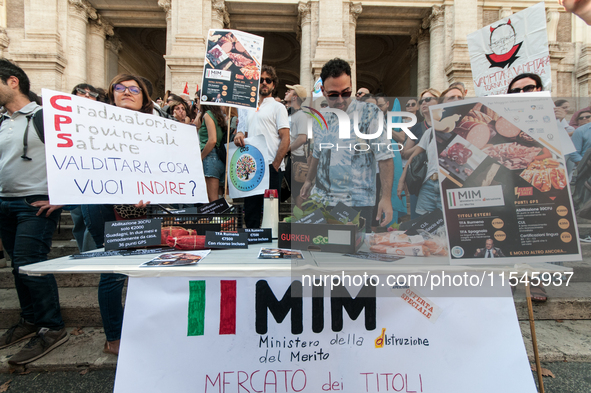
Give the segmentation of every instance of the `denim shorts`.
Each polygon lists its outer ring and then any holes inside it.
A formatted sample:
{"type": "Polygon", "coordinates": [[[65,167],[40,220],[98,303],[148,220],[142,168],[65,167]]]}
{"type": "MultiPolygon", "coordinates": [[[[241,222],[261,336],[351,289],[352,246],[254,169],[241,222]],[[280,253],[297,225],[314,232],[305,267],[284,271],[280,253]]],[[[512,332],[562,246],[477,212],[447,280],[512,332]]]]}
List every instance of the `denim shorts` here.
{"type": "Polygon", "coordinates": [[[217,154],[217,149],[214,147],[211,152],[207,155],[203,161],[203,169],[205,177],[214,177],[221,180],[224,176],[225,166],[223,162],[219,158],[217,154]]]}
{"type": "Polygon", "coordinates": [[[420,190],[416,206],[416,211],[419,215],[423,215],[433,211],[436,209],[442,209],[440,189],[438,180],[427,179],[423,184],[420,190]]]}

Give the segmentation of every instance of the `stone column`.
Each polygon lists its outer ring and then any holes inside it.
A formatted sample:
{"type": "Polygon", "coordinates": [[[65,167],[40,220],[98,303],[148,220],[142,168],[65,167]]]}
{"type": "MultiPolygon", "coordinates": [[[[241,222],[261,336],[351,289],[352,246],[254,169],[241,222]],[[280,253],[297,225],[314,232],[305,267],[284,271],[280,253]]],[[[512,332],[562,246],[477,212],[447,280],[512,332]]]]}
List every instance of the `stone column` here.
{"type": "Polygon", "coordinates": [[[499,20],[502,19],[503,19],[513,14],[511,7],[503,6],[499,11],[499,20]]]}
{"type": "Polygon", "coordinates": [[[478,18],[478,4],[472,0],[454,0],[453,13],[451,22],[452,36],[451,46],[447,42],[445,46],[450,46],[451,50],[448,62],[445,69],[446,79],[445,88],[449,83],[456,82],[463,82],[468,91],[473,84],[469,52],[467,41],[467,36],[479,28],[477,20],[478,18]]]}
{"type": "Polygon", "coordinates": [[[104,88],[107,89],[110,82],[119,72],[119,68],[118,64],[119,60],[119,51],[121,50],[122,46],[120,39],[116,36],[110,36],[105,41],[105,72],[106,82],[104,88]]]}
{"type": "Polygon", "coordinates": [[[170,54],[165,55],[166,64],[171,70],[170,81],[171,79],[170,87],[173,92],[181,93],[187,81],[190,86],[194,86],[201,81],[203,69],[207,30],[204,26],[203,19],[203,15],[212,15],[212,6],[210,2],[177,0],[171,0],[170,5],[171,18],[169,31],[170,29],[172,36],[172,42],[170,54]]]}
{"type": "Polygon", "coordinates": [[[362,11],[362,7],[361,3],[349,3],[349,24],[348,28],[349,32],[349,39],[347,43],[349,55],[348,58],[351,59],[355,59],[355,61],[351,62],[352,74],[352,85],[353,91],[357,91],[356,80],[356,74],[357,76],[356,67],[356,27],[357,19],[362,11]]]}
{"type": "Polygon", "coordinates": [[[301,42],[300,61],[300,85],[304,86],[309,95],[312,89],[314,81],[312,80],[311,65],[311,8],[310,3],[299,2],[298,7],[298,13],[299,25],[301,29],[301,37],[300,44],[301,42]]]}
{"type": "Polygon", "coordinates": [[[429,87],[430,83],[430,34],[428,29],[419,28],[416,38],[417,44],[417,94],[429,87]]]}
{"type": "MultiPolygon", "coordinates": [[[[575,87],[573,93],[578,97],[589,97],[591,94],[591,30],[584,21],[577,17],[574,17],[574,35],[578,52],[576,57],[575,70],[575,87]]],[[[582,107],[583,102],[577,103],[577,107],[582,107]]]]}
{"type": "Polygon", "coordinates": [[[107,88],[109,82],[106,77],[107,73],[105,42],[107,36],[114,36],[113,26],[111,25],[103,19],[99,17],[97,20],[90,23],[89,37],[88,42],[89,47],[87,53],[88,83],[96,87],[107,88]]]}
{"type": "MultiPolygon", "coordinates": [[[[166,17],[167,28],[166,33],[166,50],[165,57],[171,54],[172,46],[172,41],[174,36],[172,32],[171,19],[171,0],[159,0],[158,5],[165,11],[166,17]]],[[[172,86],[172,82],[171,71],[167,63],[165,66],[165,90],[171,90],[172,86]]]]}
{"type": "Polygon", "coordinates": [[[6,0],[0,0],[0,57],[5,57],[5,50],[8,48],[10,40],[9,39],[6,30],[7,23],[6,16],[7,18],[6,5],[6,0]]]}
{"type": "Polygon", "coordinates": [[[557,42],[557,32],[560,14],[557,9],[553,9],[547,8],[546,11],[547,33],[548,37],[548,42],[557,42]]]}
{"type": "Polygon", "coordinates": [[[51,88],[57,90],[65,89],[64,80],[64,71],[66,64],[62,43],[64,37],[60,36],[58,22],[63,3],[53,0],[26,0],[24,4],[24,13],[21,17],[24,21],[24,29],[14,38],[10,50],[10,58],[21,66],[28,76],[31,82],[31,90],[39,93],[42,87],[51,88]],[[13,44],[18,37],[18,45],[13,44]]]}
{"type": "Polygon", "coordinates": [[[315,55],[312,63],[312,67],[314,75],[319,75],[324,64],[329,60],[338,57],[353,63],[353,59],[349,58],[349,53],[345,43],[343,27],[344,9],[342,0],[323,0],[318,2],[318,23],[317,21],[318,34],[317,45],[315,49],[315,55]]]}
{"type": "Polygon", "coordinates": [[[429,87],[434,88],[440,91],[444,90],[447,86],[447,79],[445,73],[445,45],[444,22],[444,8],[437,6],[432,6],[432,12],[428,18],[430,37],[430,76],[429,87]]]}
{"type": "Polygon", "coordinates": [[[67,56],[68,60],[66,88],[69,89],[80,83],[87,83],[87,61],[86,57],[87,49],[87,39],[88,19],[96,20],[98,17],[96,10],[85,0],[69,0],[68,25],[68,44],[69,50],[67,56]]]}
{"type": "Polygon", "coordinates": [[[222,29],[228,26],[230,22],[229,15],[226,5],[224,0],[212,0],[212,24],[211,29],[222,29]]]}

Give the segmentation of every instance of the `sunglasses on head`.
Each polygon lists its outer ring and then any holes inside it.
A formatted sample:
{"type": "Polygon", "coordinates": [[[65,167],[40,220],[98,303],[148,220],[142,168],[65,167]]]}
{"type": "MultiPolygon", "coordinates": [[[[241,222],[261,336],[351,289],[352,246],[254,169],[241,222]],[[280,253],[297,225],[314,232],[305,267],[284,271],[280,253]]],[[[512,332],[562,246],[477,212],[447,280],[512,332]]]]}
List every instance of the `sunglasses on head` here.
{"type": "Polygon", "coordinates": [[[591,115],[585,115],[587,116],[582,116],[578,117],[578,120],[586,120],[591,118],[591,115]]]}
{"type": "Polygon", "coordinates": [[[137,95],[141,93],[141,88],[137,86],[125,86],[121,84],[115,84],[113,87],[114,92],[123,93],[127,90],[128,90],[130,94],[135,95],[137,95]]]}
{"type": "Polygon", "coordinates": [[[265,78],[261,77],[260,80],[260,84],[265,83],[271,85],[269,84],[273,83],[273,80],[272,79],[267,77],[268,78],[265,78]]]}
{"type": "Polygon", "coordinates": [[[415,107],[416,105],[416,103],[414,102],[410,103],[412,102],[408,102],[406,105],[406,107],[415,107]]]}
{"type": "Polygon", "coordinates": [[[513,88],[508,91],[508,94],[513,94],[517,93],[526,92],[526,93],[535,91],[537,87],[536,85],[528,85],[522,88],[513,88]]]}
{"type": "Polygon", "coordinates": [[[83,95],[87,95],[87,94],[92,97],[97,98],[98,98],[99,94],[95,92],[93,92],[80,88],[76,88],[76,92],[79,94],[83,95]]]}
{"type": "Polygon", "coordinates": [[[419,100],[419,105],[421,105],[425,102],[428,103],[432,100],[436,100],[438,98],[434,97],[426,97],[419,100]]]}
{"type": "Polygon", "coordinates": [[[335,92],[328,94],[327,95],[328,99],[335,100],[339,98],[339,97],[346,98],[350,98],[352,94],[352,92],[350,91],[345,91],[339,93],[335,92]]]}

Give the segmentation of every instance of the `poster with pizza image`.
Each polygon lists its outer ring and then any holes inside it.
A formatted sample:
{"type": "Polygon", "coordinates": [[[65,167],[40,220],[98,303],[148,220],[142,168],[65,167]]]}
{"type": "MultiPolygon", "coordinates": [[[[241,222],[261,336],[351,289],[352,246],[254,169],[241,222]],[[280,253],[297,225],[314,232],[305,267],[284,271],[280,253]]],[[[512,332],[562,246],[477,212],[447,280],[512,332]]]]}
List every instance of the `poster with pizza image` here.
{"type": "Polygon", "coordinates": [[[542,96],[505,95],[459,101],[430,107],[434,121],[442,202],[452,264],[503,264],[581,260],[581,251],[564,158],[558,136],[551,97],[542,96]]]}
{"type": "Polygon", "coordinates": [[[200,99],[202,104],[213,105],[231,106],[241,108],[258,108],[258,94],[262,60],[264,38],[237,30],[211,29],[208,33],[203,74],[201,95],[200,99]]]}
{"type": "Polygon", "coordinates": [[[544,3],[541,2],[484,27],[467,36],[474,87],[476,96],[484,96],[502,94],[506,93],[508,85],[513,78],[522,73],[534,73],[540,75],[545,90],[551,91],[551,69],[546,26],[546,16],[544,3]]]}

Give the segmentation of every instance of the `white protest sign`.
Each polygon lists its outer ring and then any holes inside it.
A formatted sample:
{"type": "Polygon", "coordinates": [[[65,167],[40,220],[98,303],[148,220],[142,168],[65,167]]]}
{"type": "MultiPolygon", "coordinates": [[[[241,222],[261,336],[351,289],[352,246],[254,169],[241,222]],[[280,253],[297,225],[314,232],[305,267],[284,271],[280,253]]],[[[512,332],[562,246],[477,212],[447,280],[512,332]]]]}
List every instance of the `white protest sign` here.
{"type": "Polygon", "coordinates": [[[230,163],[228,168],[229,188],[230,198],[240,198],[255,195],[261,195],[269,186],[269,168],[267,164],[267,147],[264,136],[260,135],[259,136],[246,138],[244,147],[237,147],[234,143],[227,144],[230,163]]]}
{"type": "Polygon", "coordinates": [[[197,133],[195,127],[153,115],[125,109],[60,92],[43,89],[43,104],[47,173],[50,200],[55,204],[136,204],[141,200],[156,203],[187,203],[208,202],[197,133]]]}
{"type": "Polygon", "coordinates": [[[467,36],[475,92],[476,96],[482,96],[502,94],[506,93],[508,85],[513,78],[522,73],[535,73],[541,76],[545,90],[551,91],[551,73],[546,26],[546,16],[543,2],[535,5],[485,27],[467,36]]]}
{"type": "Polygon", "coordinates": [[[132,392],[269,393],[338,391],[347,393],[401,392],[458,393],[537,392],[530,368],[509,287],[498,287],[497,297],[437,297],[436,301],[442,312],[436,322],[431,322],[399,296],[374,296],[375,287],[362,287],[363,294],[337,286],[331,294],[330,286],[317,288],[314,296],[296,297],[290,290],[300,291],[301,282],[288,277],[258,278],[173,277],[130,278],[129,283],[114,393],[132,392]]]}

